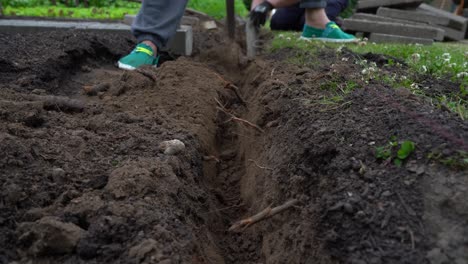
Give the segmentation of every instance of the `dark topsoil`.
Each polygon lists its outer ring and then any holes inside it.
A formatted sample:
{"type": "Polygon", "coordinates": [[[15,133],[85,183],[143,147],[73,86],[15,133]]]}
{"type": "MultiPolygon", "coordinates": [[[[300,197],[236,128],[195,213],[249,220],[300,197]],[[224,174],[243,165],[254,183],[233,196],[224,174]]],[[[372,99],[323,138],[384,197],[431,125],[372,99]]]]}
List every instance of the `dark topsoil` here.
{"type": "MultiPolygon", "coordinates": [[[[460,151],[467,151],[468,124],[453,114],[436,108],[424,99],[377,82],[363,83],[360,76],[361,67],[353,63],[354,54],[337,55],[325,49],[314,68],[290,65],[279,60],[294,51],[282,51],[269,58],[246,60],[237,46],[224,40],[222,31],[196,32],[196,56],[167,62],[157,69],[146,68],[133,72],[117,70],[112,63],[132,48],[132,37],[74,31],[40,33],[27,35],[0,35],[0,263],[185,263],[468,263],[468,177],[465,169],[442,165],[440,161],[456,161],[460,151]],[[376,158],[375,147],[387,144],[391,136],[415,142],[416,148],[401,168],[376,158]],[[237,233],[227,231],[231,224],[255,214],[270,206],[278,206],[292,199],[299,201],[294,207],[237,233]],[[343,84],[348,80],[354,80],[359,86],[336,104],[322,103],[333,94],[324,88],[333,83],[343,84]],[[162,141],[177,139],[185,143],[185,149],[173,155],[165,154],[159,146],[162,141]],[[95,85],[106,87],[94,96],[85,95],[83,89],[95,85]],[[226,82],[235,83],[247,105],[242,103],[226,82]],[[233,116],[258,125],[259,130],[233,116]],[[349,62],[342,61],[340,56],[350,56],[349,62]]],[[[436,81],[433,89],[443,92],[454,84],[436,81]]]]}

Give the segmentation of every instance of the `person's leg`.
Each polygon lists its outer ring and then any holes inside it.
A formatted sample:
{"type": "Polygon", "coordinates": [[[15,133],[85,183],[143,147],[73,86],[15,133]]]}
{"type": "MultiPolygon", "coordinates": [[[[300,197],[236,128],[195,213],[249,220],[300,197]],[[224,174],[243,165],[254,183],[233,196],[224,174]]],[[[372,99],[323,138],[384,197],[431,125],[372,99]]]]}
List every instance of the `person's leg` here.
{"type": "Polygon", "coordinates": [[[156,65],[158,61],[157,56],[157,50],[165,46],[169,38],[174,35],[184,12],[187,0],[144,0],[137,16],[132,26],[132,32],[139,43],[134,51],[119,61],[119,68],[132,70],[143,65],[156,65]]]}
{"type": "Polygon", "coordinates": [[[295,5],[290,7],[278,8],[274,14],[271,18],[270,25],[271,30],[288,30],[301,31],[305,22],[302,19],[304,15],[305,10],[299,7],[299,3],[295,5]]]}
{"type": "Polygon", "coordinates": [[[301,0],[301,7],[306,9],[304,31],[303,29],[302,38],[305,39],[315,39],[324,41],[337,42],[352,42],[357,41],[355,37],[349,34],[344,33],[335,23],[330,21],[325,12],[325,8],[327,4],[326,0],[301,0]]]}
{"type": "Polygon", "coordinates": [[[326,13],[328,18],[332,21],[336,21],[337,16],[346,8],[348,4],[348,0],[328,0],[327,3],[325,10],[326,13]]]}

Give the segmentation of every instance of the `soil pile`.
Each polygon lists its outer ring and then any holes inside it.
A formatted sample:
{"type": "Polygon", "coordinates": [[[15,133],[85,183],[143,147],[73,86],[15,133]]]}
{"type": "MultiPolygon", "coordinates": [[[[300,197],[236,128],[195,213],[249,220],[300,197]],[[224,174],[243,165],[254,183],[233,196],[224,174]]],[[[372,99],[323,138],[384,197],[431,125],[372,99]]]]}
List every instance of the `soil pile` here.
{"type": "MultiPolygon", "coordinates": [[[[113,62],[132,48],[132,38],[74,31],[24,35],[0,35],[0,146],[3,154],[0,160],[0,262],[113,263],[465,263],[467,256],[468,182],[465,169],[444,166],[440,161],[451,160],[454,166],[467,150],[468,124],[453,114],[436,108],[424,99],[375,81],[368,83],[361,80],[361,67],[353,63],[354,53],[339,54],[326,49],[320,57],[326,58],[313,67],[291,65],[275,58],[288,57],[287,50],[268,58],[245,60],[237,44],[227,44],[220,29],[214,32],[197,32],[197,39],[219,43],[201,45],[194,57],[165,62],[159,69],[145,68],[130,73],[116,69],[113,62]],[[386,146],[391,138],[399,142],[407,140],[415,143],[415,151],[399,166],[376,157],[375,146],[386,146]],[[293,199],[298,201],[294,206],[238,232],[227,231],[234,222],[254,215],[269,207],[279,206],[293,199]],[[358,87],[330,105],[325,100],[337,94],[329,87],[339,87],[351,81],[358,87]]],[[[446,86],[437,81],[434,90],[446,86]]]]}

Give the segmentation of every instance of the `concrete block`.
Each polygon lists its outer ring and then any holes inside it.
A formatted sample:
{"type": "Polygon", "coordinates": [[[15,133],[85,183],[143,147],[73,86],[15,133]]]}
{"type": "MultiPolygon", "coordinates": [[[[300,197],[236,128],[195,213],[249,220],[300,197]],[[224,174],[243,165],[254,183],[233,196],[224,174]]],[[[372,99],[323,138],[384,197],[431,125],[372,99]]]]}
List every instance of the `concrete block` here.
{"type": "Polygon", "coordinates": [[[384,7],[380,7],[377,11],[377,15],[385,17],[388,17],[392,18],[412,21],[430,24],[433,25],[440,25],[445,26],[449,25],[450,20],[449,18],[434,14],[412,10],[404,10],[388,8],[384,7]]]}
{"type": "Polygon", "coordinates": [[[355,19],[345,19],[342,28],[345,30],[360,32],[377,33],[393,35],[412,37],[423,38],[428,39],[443,40],[444,36],[444,31],[438,28],[426,25],[416,25],[406,24],[391,22],[384,22],[374,21],[355,19]]]}
{"type": "Polygon", "coordinates": [[[434,41],[432,39],[428,39],[409,37],[392,35],[376,33],[371,33],[369,39],[370,42],[381,43],[392,43],[413,44],[418,44],[429,45],[433,44],[434,41]]]}
{"type": "Polygon", "coordinates": [[[123,22],[125,24],[131,26],[136,16],[137,15],[130,15],[126,14],[124,17],[123,22]]]}
{"type": "Polygon", "coordinates": [[[200,24],[200,19],[198,17],[192,16],[183,16],[180,23],[182,25],[188,25],[194,27],[198,27],[200,24]]]}
{"type": "MultiPolygon", "coordinates": [[[[76,29],[92,31],[107,32],[126,34],[130,35],[131,29],[129,25],[118,23],[85,22],[78,21],[76,22],[52,21],[44,20],[27,20],[5,19],[0,19],[0,33],[10,33],[14,34],[19,33],[32,33],[40,31],[59,30],[65,30],[76,29]]],[[[163,50],[167,50],[177,55],[191,56],[193,48],[193,31],[191,26],[182,26],[177,31],[174,37],[168,42],[167,47],[163,50]]]]}
{"type": "Polygon", "coordinates": [[[192,56],[191,55],[193,51],[193,31],[191,26],[182,25],[177,31],[175,35],[169,40],[166,46],[163,50],[168,51],[177,55],[190,56],[192,56]]]}
{"type": "Polygon", "coordinates": [[[443,26],[434,26],[442,30],[444,30],[445,34],[444,35],[445,39],[454,40],[461,40],[465,39],[465,32],[451,28],[443,26]]]}
{"type": "MultiPolygon", "coordinates": [[[[388,22],[399,23],[403,24],[412,25],[427,26],[427,24],[406,20],[397,19],[385,17],[380,16],[371,14],[363,13],[357,13],[352,16],[352,19],[360,19],[372,21],[383,22],[388,22]]],[[[440,29],[444,31],[444,39],[455,40],[461,40],[465,38],[466,38],[466,36],[462,31],[453,29],[446,26],[442,26],[435,25],[431,26],[440,29]]]]}
{"type": "Polygon", "coordinates": [[[421,23],[407,20],[397,19],[387,17],[379,16],[374,14],[364,13],[356,13],[350,18],[354,19],[365,20],[381,22],[389,22],[405,24],[414,25],[426,25],[423,23],[421,23]]]}
{"type": "Polygon", "coordinates": [[[207,30],[216,29],[217,27],[216,22],[212,20],[208,21],[206,21],[202,23],[202,27],[207,30]]]}
{"type": "MultiPolygon", "coordinates": [[[[180,23],[182,25],[189,25],[193,27],[199,26],[200,22],[199,18],[192,16],[183,16],[180,23]]],[[[136,17],[136,15],[128,15],[128,14],[124,16],[123,23],[131,26],[136,17]]]]}
{"type": "Polygon", "coordinates": [[[43,30],[61,30],[76,29],[94,31],[100,31],[117,32],[130,33],[130,26],[120,23],[106,23],[98,22],[66,21],[34,20],[1,19],[0,20],[0,32],[5,33],[22,33],[35,32],[43,30]]]}
{"type": "Polygon", "coordinates": [[[449,23],[447,27],[464,32],[466,32],[468,27],[468,18],[463,17],[455,15],[449,12],[442,10],[439,9],[426,4],[422,4],[416,9],[419,11],[427,12],[433,14],[443,17],[449,18],[450,19],[449,23]]]}
{"type": "Polygon", "coordinates": [[[357,4],[357,10],[374,9],[376,9],[383,6],[386,7],[416,7],[422,3],[423,3],[423,0],[359,0],[357,4]]]}

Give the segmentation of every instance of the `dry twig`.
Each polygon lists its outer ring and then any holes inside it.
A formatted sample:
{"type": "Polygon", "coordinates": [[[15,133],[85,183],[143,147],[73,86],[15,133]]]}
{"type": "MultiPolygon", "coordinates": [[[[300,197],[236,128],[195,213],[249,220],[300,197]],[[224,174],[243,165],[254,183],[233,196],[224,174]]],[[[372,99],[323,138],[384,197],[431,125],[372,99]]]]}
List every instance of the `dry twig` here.
{"type": "Polygon", "coordinates": [[[293,199],[288,201],[282,205],[272,208],[270,206],[266,208],[257,214],[248,218],[239,221],[233,224],[229,229],[229,231],[242,231],[254,224],[261,221],[271,217],[295,205],[298,201],[297,199],[293,199]]]}

